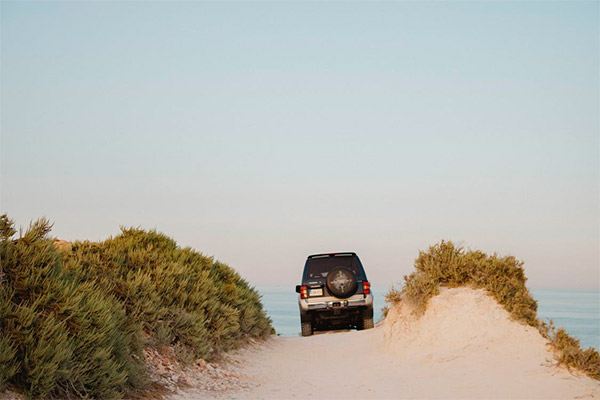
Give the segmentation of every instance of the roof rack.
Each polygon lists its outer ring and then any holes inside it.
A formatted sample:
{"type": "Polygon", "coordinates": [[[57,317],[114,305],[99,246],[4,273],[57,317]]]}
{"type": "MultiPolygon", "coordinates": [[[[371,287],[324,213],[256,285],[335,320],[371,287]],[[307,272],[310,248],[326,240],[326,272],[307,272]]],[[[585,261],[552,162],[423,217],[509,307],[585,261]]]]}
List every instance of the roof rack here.
{"type": "Polygon", "coordinates": [[[309,255],[308,258],[323,258],[327,257],[344,256],[354,256],[357,254],[354,252],[334,252],[330,253],[325,253],[309,255]]]}

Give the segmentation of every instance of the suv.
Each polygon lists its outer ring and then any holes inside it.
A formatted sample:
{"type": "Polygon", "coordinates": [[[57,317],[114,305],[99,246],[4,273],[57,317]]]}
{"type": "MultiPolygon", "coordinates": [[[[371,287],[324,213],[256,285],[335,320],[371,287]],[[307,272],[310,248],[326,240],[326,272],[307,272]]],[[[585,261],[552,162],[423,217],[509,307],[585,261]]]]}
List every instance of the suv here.
{"type": "Polygon", "coordinates": [[[373,328],[373,298],[367,278],[360,260],[356,254],[351,252],[309,255],[307,259],[302,278],[302,285],[296,285],[296,292],[300,294],[299,302],[302,336],[311,336],[315,330],[354,328],[359,330],[373,328]]]}

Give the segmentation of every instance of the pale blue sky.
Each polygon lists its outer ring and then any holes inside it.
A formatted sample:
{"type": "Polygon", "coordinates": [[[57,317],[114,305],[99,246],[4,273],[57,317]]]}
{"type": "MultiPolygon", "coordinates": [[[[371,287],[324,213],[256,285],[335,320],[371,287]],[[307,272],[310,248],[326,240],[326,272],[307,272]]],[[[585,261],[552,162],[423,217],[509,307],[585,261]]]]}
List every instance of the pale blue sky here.
{"type": "Polygon", "coordinates": [[[240,2],[1,2],[1,209],[22,225],[43,215],[55,222],[54,234],[65,239],[103,239],[118,232],[119,225],[155,228],[234,267],[253,284],[297,284],[306,254],[324,251],[357,251],[375,285],[386,288],[410,271],[418,250],[446,238],[471,247],[521,257],[532,287],[598,288],[600,267],[599,16],[599,2],[419,2],[240,2]]]}

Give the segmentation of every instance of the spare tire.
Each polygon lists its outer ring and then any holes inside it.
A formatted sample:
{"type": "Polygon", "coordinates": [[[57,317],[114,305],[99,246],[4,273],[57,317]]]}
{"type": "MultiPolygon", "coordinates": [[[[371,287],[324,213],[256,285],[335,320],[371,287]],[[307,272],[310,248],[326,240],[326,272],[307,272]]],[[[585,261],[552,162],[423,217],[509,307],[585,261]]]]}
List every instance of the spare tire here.
{"type": "Polygon", "coordinates": [[[354,272],[348,268],[344,267],[336,267],[328,273],[326,281],[327,287],[330,293],[339,298],[345,298],[349,297],[355,293],[358,285],[354,272]]]}

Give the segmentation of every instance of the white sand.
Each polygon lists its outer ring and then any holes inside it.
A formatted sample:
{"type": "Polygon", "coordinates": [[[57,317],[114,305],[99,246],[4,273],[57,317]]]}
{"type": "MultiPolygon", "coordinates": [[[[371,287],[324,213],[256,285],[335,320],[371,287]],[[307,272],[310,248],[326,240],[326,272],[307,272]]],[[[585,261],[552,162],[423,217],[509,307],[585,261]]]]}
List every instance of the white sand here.
{"type": "Polygon", "coordinates": [[[354,399],[444,398],[461,399],[600,399],[600,382],[556,366],[544,340],[536,330],[510,320],[508,313],[482,291],[465,288],[447,289],[431,300],[427,312],[420,318],[415,318],[407,304],[392,307],[384,325],[368,331],[319,334],[311,337],[273,338],[260,346],[238,352],[229,360],[252,387],[223,393],[207,392],[192,388],[172,399],[214,398],[243,399],[287,399],[300,398],[333,399],[349,398],[354,399]]]}

